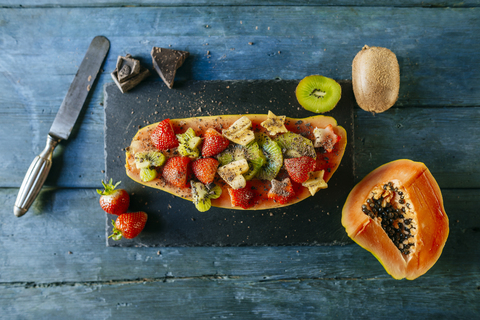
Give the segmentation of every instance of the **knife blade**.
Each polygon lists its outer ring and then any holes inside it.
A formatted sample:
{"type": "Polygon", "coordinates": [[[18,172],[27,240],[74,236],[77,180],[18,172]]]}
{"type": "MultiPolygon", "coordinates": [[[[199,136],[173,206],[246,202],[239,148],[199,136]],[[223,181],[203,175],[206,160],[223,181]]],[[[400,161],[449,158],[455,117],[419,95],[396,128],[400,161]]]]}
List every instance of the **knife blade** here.
{"type": "Polygon", "coordinates": [[[97,36],[92,41],[64,99],[54,120],[47,137],[47,141],[45,149],[34,159],[27,172],[18,193],[14,208],[14,212],[15,216],[20,217],[26,213],[34,201],[41,189],[49,173],[52,163],[52,155],[55,148],[61,140],[67,140],[72,130],[94,82],[108,52],[110,45],[109,40],[102,36],[97,36]]]}

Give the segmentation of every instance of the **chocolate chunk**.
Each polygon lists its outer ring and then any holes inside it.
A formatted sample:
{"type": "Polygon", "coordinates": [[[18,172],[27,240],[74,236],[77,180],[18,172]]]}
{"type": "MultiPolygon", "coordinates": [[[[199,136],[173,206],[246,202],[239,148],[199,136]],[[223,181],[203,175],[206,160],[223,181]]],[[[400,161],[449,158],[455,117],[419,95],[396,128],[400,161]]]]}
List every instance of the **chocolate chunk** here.
{"type": "Polygon", "coordinates": [[[127,53],[126,57],[118,56],[116,68],[111,74],[113,79],[121,91],[123,93],[127,92],[138,84],[150,74],[149,70],[141,66],[139,60],[133,59],[131,55],[127,53]]]}
{"type": "Polygon", "coordinates": [[[155,47],[153,47],[151,53],[154,68],[162,79],[171,90],[173,86],[176,71],[184,62],[189,55],[189,52],[170,49],[155,47]]]}

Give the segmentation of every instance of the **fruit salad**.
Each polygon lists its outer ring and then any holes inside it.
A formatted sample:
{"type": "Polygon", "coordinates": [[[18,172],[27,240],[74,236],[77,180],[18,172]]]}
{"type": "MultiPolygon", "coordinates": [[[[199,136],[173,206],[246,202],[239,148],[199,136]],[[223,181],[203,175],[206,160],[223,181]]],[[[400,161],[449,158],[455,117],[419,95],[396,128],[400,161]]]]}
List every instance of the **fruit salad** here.
{"type": "Polygon", "coordinates": [[[126,170],[129,177],[137,182],[150,187],[160,189],[193,202],[198,211],[208,211],[212,206],[225,208],[259,210],[294,204],[328,187],[327,183],[339,165],[344,153],[347,141],[345,129],[337,125],[335,118],[321,115],[302,119],[294,119],[276,115],[269,111],[268,115],[263,114],[251,115],[229,115],[176,119],[164,119],[160,122],[144,127],[139,130],[126,150],[126,170]]]}

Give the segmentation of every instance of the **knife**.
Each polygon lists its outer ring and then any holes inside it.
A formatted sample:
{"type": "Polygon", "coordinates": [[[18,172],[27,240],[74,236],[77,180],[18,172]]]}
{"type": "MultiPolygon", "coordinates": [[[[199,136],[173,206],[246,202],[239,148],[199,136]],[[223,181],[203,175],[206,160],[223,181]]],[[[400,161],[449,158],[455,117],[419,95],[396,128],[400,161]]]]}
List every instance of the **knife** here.
{"type": "Polygon", "coordinates": [[[14,207],[14,212],[15,216],[20,217],[24,215],[32,204],[39,193],[46,179],[52,164],[52,155],[55,148],[61,140],[67,140],[80,113],[89,92],[94,82],[106,56],[110,46],[109,40],[102,36],[97,36],[92,41],[83,60],[63,101],[56,116],[48,134],[46,146],[44,150],[34,159],[27,172],[20,188],[14,207]]]}

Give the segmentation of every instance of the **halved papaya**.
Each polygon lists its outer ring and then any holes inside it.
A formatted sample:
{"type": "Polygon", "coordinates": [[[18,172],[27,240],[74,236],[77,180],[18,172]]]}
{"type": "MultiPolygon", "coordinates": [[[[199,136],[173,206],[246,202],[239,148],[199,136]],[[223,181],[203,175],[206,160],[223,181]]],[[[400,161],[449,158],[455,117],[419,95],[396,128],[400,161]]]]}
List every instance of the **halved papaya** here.
{"type": "MultiPolygon", "coordinates": [[[[285,126],[289,131],[300,134],[308,139],[315,140],[313,131],[316,127],[325,128],[331,124],[335,133],[340,139],[335,145],[333,150],[327,153],[323,150],[316,148],[316,170],[325,170],[323,178],[325,182],[328,182],[340,164],[347,142],[346,132],[344,128],[337,125],[337,121],[332,117],[320,115],[301,119],[285,118],[285,126]]],[[[126,150],[126,174],[135,181],[146,186],[162,190],[187,200],[192,201],[191,188],[179,188],[168,183],[160,175],[155,179],[148,182],[141,181],[140,172],[136,167],[134,156],[135,152],[154,149],[150,136],[153,130],[157,127],[158,123],[154,123],[140,129],[133,138],[131,144],[126,150]]],[[[267,132],[260,124],[268,118],[266,114],[249,114],[245,115],[228,115],[199,117],[180,119],[171,119],[170,122],[176,134],[185,132],[188,128],[192,128],[199,137],[209,128],[215,128],[219,132],[229,127],[242,116],[248,117],[252,122],[252,131],[257,132],[267,132]]],[[[287,204],[280,204],[267,197],[268,190],[272,187],[270,181],[254,179],[248,182],[258,194],[254,205],[247,210],[253,210],[270,209],[294,204],[307,198],[311,195],[308,189],[300,184],[295,183],[296,194],[287,204]]],[[[222,195],[217,199],[212,199],[211,205],[217,207],[244,210],[239,207],[232,207],[227,184],[217,175],[214,182],[222,188],[222,195]]],[[[175,155],[176,149],[164,152],[167,158],[175,155]]],[[[283,169],[279,175],[285,174],[283,169]]]]}
{"type": "Polygon", "coordinates": [[[447,215],[444,209],[441,191],[437,183],[425,164],[408,160],[398,160],[386,164],[374,170],[352,189],[342,210],[342,223],[349,237],[376,257],[392,277],[396,279],[407,279],[412,280],[426,273],[436,262],[441,254],[449,233],[449,224],[447,215]]]}

